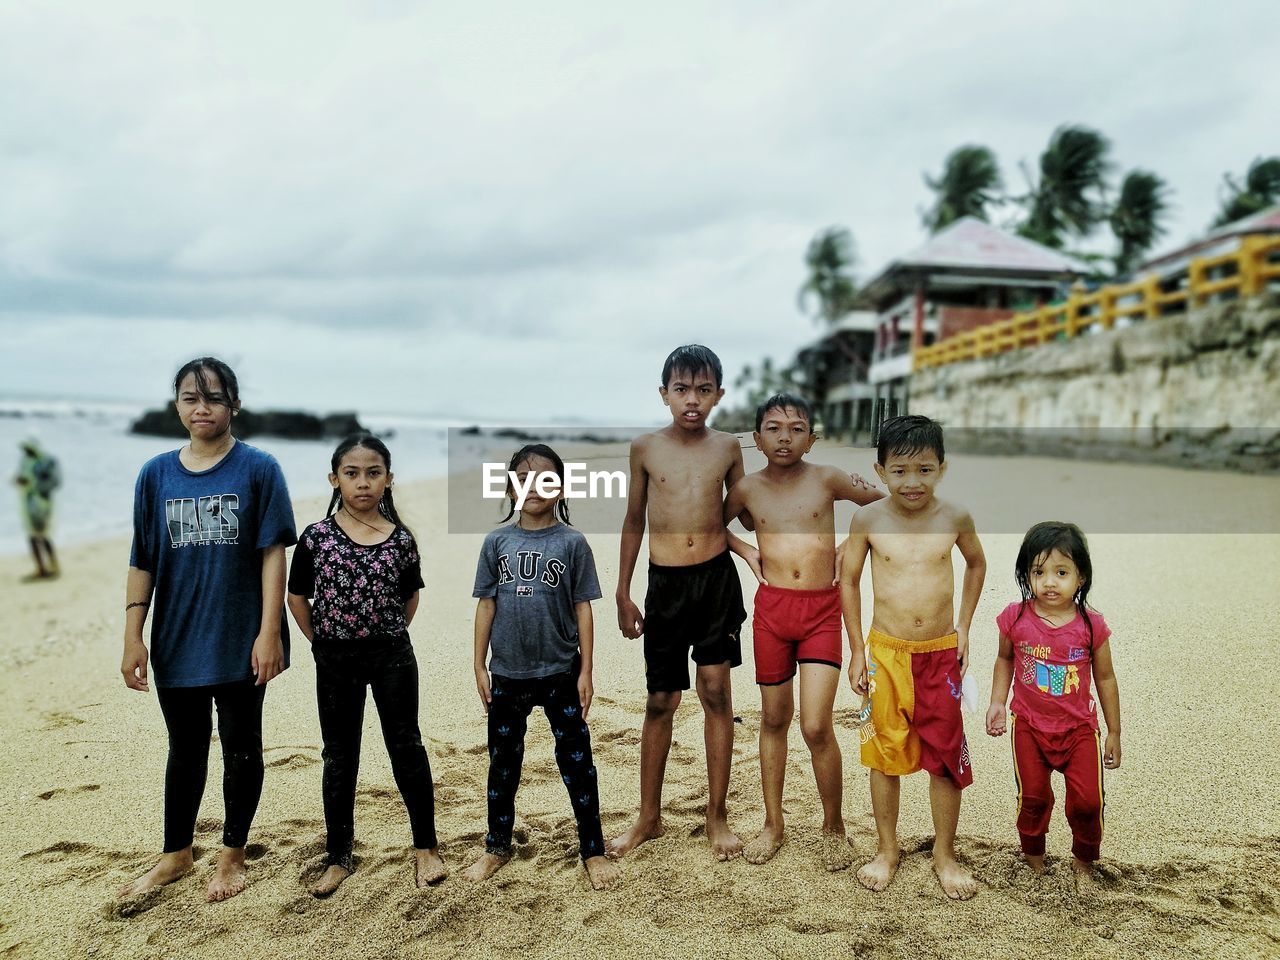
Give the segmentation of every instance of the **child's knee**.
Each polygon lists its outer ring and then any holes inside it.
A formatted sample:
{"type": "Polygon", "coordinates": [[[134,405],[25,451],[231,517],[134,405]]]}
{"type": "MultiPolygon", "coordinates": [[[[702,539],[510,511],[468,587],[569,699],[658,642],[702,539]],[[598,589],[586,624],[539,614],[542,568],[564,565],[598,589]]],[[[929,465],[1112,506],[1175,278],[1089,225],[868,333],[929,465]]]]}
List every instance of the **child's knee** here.
{"type": "Polygon", "coordinates": [[[1099,798],[1084,798],[1071,801],[1065,812],[1069,821],[1089,823],[1100,819],[1102,812],[1102,804],[1099,798]]]}
{"type": "Polygon", "coordinates": [[[731,688],[727,677],[699,675],[697,682],[697,692],[705,710],[713,712],[722,712],[729,709],[731,688]]]}
{"type": "Polygon", "coordinates": [[[764,710],[761,715],[761,731],[767,735],[783,735],[789,730],[792,720],[792,710],[764,710]]]}
{"type": "Polygon", "coordinates": [[[835,741],[834,732],[830,717],[806,718],[801,716],[801,733],[806,744],[811,750],[831,745],[835,741]]]}
{"type": "Polygon", "coordinates": [[[681,702],[681,691],[665,692],[650,692],[646,705],[646,720],[657,722],[670,719],[681,702]]]}

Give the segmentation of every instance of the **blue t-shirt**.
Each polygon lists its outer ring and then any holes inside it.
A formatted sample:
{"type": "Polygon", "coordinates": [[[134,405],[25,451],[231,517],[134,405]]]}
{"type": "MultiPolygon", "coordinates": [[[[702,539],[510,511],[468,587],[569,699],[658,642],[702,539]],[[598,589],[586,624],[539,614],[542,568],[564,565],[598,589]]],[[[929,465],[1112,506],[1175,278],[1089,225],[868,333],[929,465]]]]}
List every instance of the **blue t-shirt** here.
{"type": "MultiPolygon", "coordinates": [[[[281,469],[273,456],[238,440],[218,465],[199,473],[183,467],[175,450],[149,460],[138,474],[134,502],[134,533],[129,565],[153,574],[151,670],[157,687],[192,687],[234,682],[252,677],[251,653],[262,621],[261,565],[263,549],[297,542],[292,507],[281,469]]],[[[290,642],[282,610],[281,633],[287,667],[290,642]]]]}
{"type": "Polygon", "coordinates": [[[499,676],[515,679],[546,677],[569,671],[579,647],[575,604],[602,597],[592,553],[584,534],[560,522],[539,530],[525,530],[514,523],[489,532],[484,541],[477,566],[473,597],[495,598],[496,608],[490,636],[490,672],[499,676]]]}

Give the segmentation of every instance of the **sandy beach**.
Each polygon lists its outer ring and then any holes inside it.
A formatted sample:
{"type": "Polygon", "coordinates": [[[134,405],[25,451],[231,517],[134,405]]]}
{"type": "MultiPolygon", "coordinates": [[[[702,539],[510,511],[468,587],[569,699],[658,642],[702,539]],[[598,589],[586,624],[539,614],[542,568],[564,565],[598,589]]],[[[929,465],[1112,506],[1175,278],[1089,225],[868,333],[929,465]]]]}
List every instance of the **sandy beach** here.
{"type": "MultiPolygon", "coordinates": [[[[427,892],[413,888],[408,825],[369,704],[357,811],[357,871],[329,901],[314,900],[305,888],[322,864],[321,761],[312,658],[295,633],[292,668],[269,686],[264,723],[266,782],[249,849],[250,888],[229,902],[210,906],[202,898],[221,830],[221,758],[213,748],[192,876],[132,901],[116,901],[114,888],[153,864],[160,845],[165,729],[154,697],[127,691],[119,675],[127,538],[65,550],[60,581],[18,586],[27,558],[0,559],[8,617],[0,658],[0,710],[6,742],[0,770],[0,957],[245,957],[667,958],[1280,956],[1280,720],[1280,673],[1275,668],[1280,510],[1278,479],[1116,464],[1024,459],[1016,469],[1037,508],[1052,512],[1055,486],[1159,491],[1187,513],[1165,518],[1164,532],[1135,533],[1122,516],[1089,528],[1096,582],[1091,598],[1110,622],[1124,718],[1123,766],[1106,776],[1106,827],[1097,893],[1077,895],[1069,868],[1069,834],[1058,804],[1049,838],[1049,874],[1035,878],[1018,857],[1009,740],[987,738],[978,715],[965,715],[976,780],[965,794],[957,847],[983,886],[972,902],[949,903],[930,873],[927,777],[921,773],[904,783],[900,832],[905,856],[897,880],[883,895],[859,887],[853,871],[828,875],[818,861],[820,810],[798,724],[793,725],[787,783],[788,843],[767,866],[714,862],[701,833],[705,786],[701,709],[689,694],[678,714],[665,794],[665,836],[631,853],[615,891],[592,893],[576,856],[576,835],[544,720],[532,717],[517,811],[517,857],[485,885],[470,885],[456,874],[481,851],[484,831],[485,728],[471,673],[472,582],[480,534],[447,534],[444,479],[398,489],[397,501],[421,543],[427,587],[412,631],[422,679],[422,726],[435,778],[441,850],[454,876],[427,892]]],[[[619,536],[588,531],[606,598],[596,603],[596,700],[590,715],[606,837],[628,825],[636,807],[644,686],[640,643],[621,638],[614,619],[619,536]]],[[[757,748],[759,697],[753,678],[747,622],[743,666],[733,673],[737,734],[729,800],[731,824],[746,839],[762,822],[757,748]]],[[[1020,536],[1010,522],[982,536],[990,570],[971,633],[972,665],[986,704],[996,646],[995,615],[1016,596],[1011,567],[1020,536]]],[[[845,767],[845,815],[859,864],[875,849],[866,772],[857,762],[852,693],[844,683],[835,708],[845,767]]],[[[986,481],[1012,461],[957,456],[940,493],[967,504],[978,521],[1008,511],[1008,489],[986,481]]],[[[866,451],[824,450],[816,458],[871,475],[866,451]]],[[[299,527],[321,516],[322,500],[296,502],[299,527]]],[[[645,593],[642,559],[632,596],[645,593]]]]}

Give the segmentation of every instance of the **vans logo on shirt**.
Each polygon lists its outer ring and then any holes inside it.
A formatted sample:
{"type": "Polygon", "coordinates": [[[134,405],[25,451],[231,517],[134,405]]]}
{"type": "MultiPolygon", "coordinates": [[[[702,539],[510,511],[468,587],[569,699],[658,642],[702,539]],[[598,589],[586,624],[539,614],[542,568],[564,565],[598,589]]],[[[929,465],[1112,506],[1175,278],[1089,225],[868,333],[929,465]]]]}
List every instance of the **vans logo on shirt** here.
{"type": "Polygon", "coordinates": [[[236,512],[239,508],[239,499],[237,494],[224,494],[203,497],[166,500],[166,519],[172,547],[176,548],[193,544],[220,542],[233,544],[238,542],[239,522],[236,512]]]}
{"type": "MultiPolygon", "coordinates": [[[[516,552],[518,579],[527,582],[539,580],[548,587],[554,588],[560,585],[564,573],[567,568],[565,562],[557,558],[551,557],[541,564],[543,553],[536,551],[523,551],[516,552]]],[[[508,553],[498,556],[499,585],[515,582],[517,577],[513,575],[508,553]]],[[[532,588],[517,587],[516,596],[532,596],[532,588]]]]}

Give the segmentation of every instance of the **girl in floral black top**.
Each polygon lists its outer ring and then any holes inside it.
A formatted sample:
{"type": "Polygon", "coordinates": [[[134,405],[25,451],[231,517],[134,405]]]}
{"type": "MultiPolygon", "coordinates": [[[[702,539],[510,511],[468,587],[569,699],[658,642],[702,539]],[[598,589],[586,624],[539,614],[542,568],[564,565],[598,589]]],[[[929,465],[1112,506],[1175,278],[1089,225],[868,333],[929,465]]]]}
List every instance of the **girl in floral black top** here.
{"type": "Polygon", "coordinates": [[[316,896],[329,896],[353,870],[354,806],[366,688],[372,689],[394,775],[409,813],[415,850],[417,886],[424,887],[445,878],[445,869],[437,851],[432,776],[418,726],[418,670],[407,628],[416,610],[422,581],[417,543],[396,512],[392,494],[391,457],[384,443],[371,435],[355,435],[344,440],[333,453],[329,478],[334,490],[326,518],[306,528],[295,550],[288,583],[288,605],[301,631],[312,643],[315,657],[320,721],[324,747],[323,787],[328,867],[311,889],[316,896]]]}

